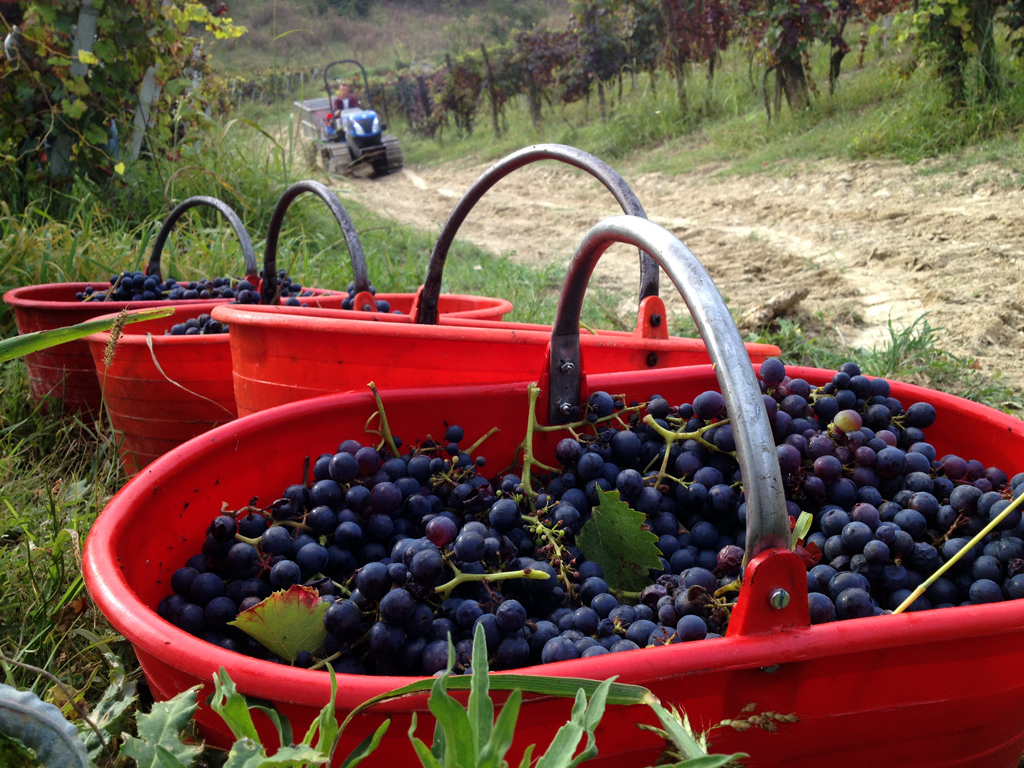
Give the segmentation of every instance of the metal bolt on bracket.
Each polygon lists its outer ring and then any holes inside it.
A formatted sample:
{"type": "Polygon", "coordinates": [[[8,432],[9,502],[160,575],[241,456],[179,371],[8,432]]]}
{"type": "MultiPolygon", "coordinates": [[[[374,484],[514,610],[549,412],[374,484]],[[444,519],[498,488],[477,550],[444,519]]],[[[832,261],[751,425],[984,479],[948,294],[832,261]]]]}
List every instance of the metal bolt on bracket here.
{"type": "Polygon", "coordinates": [[[782,609],[789,605],[790,600],[790,596],[788,592],[781,588],[779,588],[772,591],[769,596],[769,601],[773,608],[778,609],[782,609]]]}
{"type": "Polygon", "coordinates": [[[560,371],[564,374],[568,374],[572,372],[575,367],[572,361],[568,360],[563,360],[560,364],[560,371]]]}
{"type": "Polygon", "coordinates": [[[558,409],[563,415],[568,416],[570,415],[573,406],[569,403],[564,401],[560,401],[558,405],[558,409]]]}

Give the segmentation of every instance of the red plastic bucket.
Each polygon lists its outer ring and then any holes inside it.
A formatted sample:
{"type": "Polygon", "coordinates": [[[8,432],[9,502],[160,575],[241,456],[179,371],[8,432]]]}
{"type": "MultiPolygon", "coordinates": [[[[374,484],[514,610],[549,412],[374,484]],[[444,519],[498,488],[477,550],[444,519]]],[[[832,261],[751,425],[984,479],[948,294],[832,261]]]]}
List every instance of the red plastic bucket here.
{"type": "MultiPolygon", "coordinates": [[[[696,729],[736,717],[751,703],[757,710],[797,715],[776,732],[722,728],[713,733],[716,752],[747,751],[749,766],[1015,766],[1024,746],[1024,678],[1012,672],[1024,663],[1024,600],[809,625],[804,564],[785,548],[757,548],[780,534],[788,542],[788,518],[781,497],[781,479],[753,369],[744,362],[742,345],[719,296],[717,307],[688,301],[711,283],[703,270],[670,269],[705,333],[715,366],[585,376],[573,397],[584,398],[588,389],[622,393],[628,399],[646,399],[655,390],[673,402],[691,401],[700,391],[721,386],[735,430],[744,477],[759,477],[747,487],[748,551],[755,551],[725,639],[647,649],[520,670],[530,674],[607,678],[648,687],[664,702],[684,708],[696,729]],[[776,611],[767,597],[778,588],[786,588],[792,599],[776,611]]],[[[254,495],[271,496],[293,481],[300,457],[333,449],[345,437],[361,436],[367,417],[377,408],[369,392],[328,396],[261,413],[218,428],[157,460],[118,494],[100,515],[85,545],[85,581],[102,612],[135,646],[138,657],[158,700],[202,683],[201,703],[210,691],[212,675],[222,666],[229,672],[242,694],[272,700],[301,733],[331,695],[326,674],[270,664],[209,645],[181,631],[154,613],[172,574],[194,552],[200,551],[209,521],[225,503],[242,507],[254,495]]],[[[468,436],[497,427],[485,450],[496,466],[512,457],[527,427],[527,383],[394,391],[384,395],[393,429],[410,439],[435,430],[444,419],[462,425],[468,436]]],[[[975,403],[921,388],[892,382],[892,395],[904,401],[929,400],[937,409],[928,437],[939,452],[953,450],[1015,472],[1024,464],[1024,423],[975,403]]],[[[413,712],[428,735],[433,727],[424,695],[391,702],[352,722],[339,753],[344,754],[388,717],[394,721],[370,765],[414,764],[407,732],[413,712]]],[[[650,765],[664,745],[635,722],[652,722],[644,708],[610,708],[596,734],[599,766],[650,765]]],[[[531,742],[544,747],[567,716],[570,703],[537,696],[526,696],[509,759],[512,765],[531,742]]],[[[656,225],[620,217],[596,235],[642,244],[664,262],[680,254],[665,245],[673,237],[656,225]]],[[[339,676],[338,710],[342,716],[367,698],[409,682],[409,678],[339,676]]],[[[208,709],[201,707],[195,716],[207,738],[220,747],[234,740],[208,709]]],[[[543,433],[538,444],[540,460],[551,461],[560,433],[543,433]]],[[[789,369],[814,385],[830,380],[833,373],[813,369],[789,369]]],[[[264,743],[276,743],[269,720],[258,722],[264,743]]],[[[578,316],[578,305],[560,314],[559,328],[578,316]]]]}
{"type": "MultiPolygon", "coordinates": [[[[260,286],[263,305],[272,306],[278,304],[279,294],[277,283],[277,254],[280,231],[289,208],[298,197],[308,192],[318,196],[334,215],[345,240],[352,268],[354,291],[366,308],[356,315],[355,310],[342,310],[353,314],[344,316],[361,317],[363,312],[376,313],[377,309],[374,299],[388,301],[391,309],[407,315],[414,309],[417,295],[404,293],[371,295],[365,258],[360,241],[347,211],[332,191],[320,182],[305,180],[292,184],[279,199],[272,214],[267,234],[264,258],[263,279],[260,286]]],[[[472,296],[459,296],[457,301],[446,303],[452,314],[460,317],[500,321],[513,305],[504,299],[472,296]]],[[[300,302],[310,307],[340,310],[348,295],[345,290],[299,298],[300,302]]]]}
{"type": "MultiPolygon", "coordinates": [[[[6,292],[2,299],[13,309],[19,334],[61,328],[122,310],[170,306],[168,301],[107,301],[83,302],[74,297],[90,286],[96,290],[110,289],[110,283],[91,283],[58,283],[20,287],[6,292]]],[[[67,412],[98,415],[101,399],[92,358],[86,341],[78,340],[25,356],[31,391],[35,403],[49,397],[61,402],[67,412]]],[[[258,266],[247,231],[232,209],[217,198],[198,196],[183,201],[171,211],[158,233],[146,271],[147,275],[159,275],[162,251],[172,228],[187,210],[201,205],[213,207],[227,218],[242,246],[246,277],[258,282],[258,266]]],[[[344,292],[335,293],[312,288],[314,295],[303,300],[316,306],[339,306],[345,296],[344,292]]],[[[228,299],[177,300],[174,305],[188,307],[198,314],[211,311],[218,304],[227,303],[228,299]]]]}
{"type": "Polygon", "coordinates": [[[218,425],[233,420],[237,416],[232,386],[230,350],[227,334],[188,336],[163,334],[172,326],[205,313],[192,307],[176,307],[172,316],[125,326],[117,342],[110,366],[106,366],[105,355],[111,332],[92,333],[86,339],[113,428],[122,436],[121,456],[127,475],[132,476],[161,455],[218,425]],[[147,343],[147,334],[151,338],[152,349],[147,343]]]}
{"type": "MultiPolygon", "coordinates": [[[[465,298],[443,294],[439,298],[440,319],[437,325],[417,325],[406,315],[388,315],[311,309],[298,313],[288,308],[234,305],[218,307],[212,316],[229,325],[236,401],[240,417],[293,401],[326,394],[362,389],[371,379],[381,389],[401,388],[414,381],[425,387],[517,381],[527,372],[542,370],[552,326],[449,318],[445,311],[465,298]]],[[[634,333],[602,330],[581,336],[588,371],[596,373],[631,370],[647,371],[709,362],[707,350],[702,340],[667,336],[664,304],[658,296],[644,299],[634,333]]],[[[780,353],[777,346],[748,343],[747,352],[755,363],[780,353]]]]}
{"type": "MultiPolygon", "coordinates": [[[[641,204],[622,177],[600,159],[572,147],[543,144],[516,151],[486,171],[461,198],[443,226],[433,249],[427,278],[409,312],[417,319],[360,312],[319,312],[263,307],[224,307],[214,315],[230,325],[236,400],[240,415],[323,394],[359,389],[372,379],[381,388],[401,387],[412,381],[424,386],[515,381],[526,371],[540,370],[552,327],[520,323],[492,323],[481,314],[459,311],[461,303],[473,299],[439,293],[448,252],[459,228],[481,197],[504,177],[527,164],[543,160],[556,160],[589,172],[609,190],[625,212],[645,218],[641,204]]],[[[640,250],[640,308],[635,332],[600,331],[583,339],[590,372],[652,369],[705,363],[709,360],[703,341],[669,337],[664,303],[657,297],[659,272],[656,262],[640,250]]],[[[750,344],[747,351],[755,363],[780,352],[777,346],[750,344]]],[[[357,303],[373,308],[368,294],[358,294],[357,303]]],[[[272,273],[274,264],[268,259],[263,272],[272,273]]]]}

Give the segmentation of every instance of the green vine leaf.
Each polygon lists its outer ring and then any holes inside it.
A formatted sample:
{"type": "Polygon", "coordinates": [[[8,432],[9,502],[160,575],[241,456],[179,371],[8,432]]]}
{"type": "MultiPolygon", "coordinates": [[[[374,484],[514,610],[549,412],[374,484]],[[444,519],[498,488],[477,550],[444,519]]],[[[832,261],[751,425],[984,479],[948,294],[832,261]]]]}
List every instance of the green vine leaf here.
{"type": "Polygon", "coordinates": [[[639,591],[650,583],[647,571],[660,568],[659,551],[656,546],[658,537],[643,527],[647,517],[620,500],[618,491],[604,492],[598,490],[599,503],[593,510],[591,520],[586,523],[577,539],[581,549],[588,560],[593,560],[601,565],[605,573],[605,579],[612,588],[628,591],[639,591]]]}
{"type": "Polygon", "coordinates": [[[328,607],[327,603],[321,602],[317,590],[301,585],[294,585],[288,590],[275,593],[257,605],[241,613],[230,624],[237,627],[275,653],[293,663],[301,651],[314,652],[323,644],[327,633],[323,623],[323,617],[328,607]]]}

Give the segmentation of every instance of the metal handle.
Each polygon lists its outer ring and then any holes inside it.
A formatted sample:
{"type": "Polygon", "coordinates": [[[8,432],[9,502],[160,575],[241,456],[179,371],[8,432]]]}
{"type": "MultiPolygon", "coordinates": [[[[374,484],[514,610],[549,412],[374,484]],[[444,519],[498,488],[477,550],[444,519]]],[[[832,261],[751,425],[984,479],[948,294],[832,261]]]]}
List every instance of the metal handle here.
{"type": "MultiPolygon", "coordinates": [[[[438,304],[444,267],[449,250],[461,225],[473,207],[487,191],[499,181],[521,167],[540,160],[558,160],[590,173],[610,191],[625,213],[644,218],[646,215],[638,199],[624,179],[611,167],[595,156],[576,148],[558,144],[538,144],[515,152],[489,168],[467,191],[455,206],[442,227],[432,252],[427,277],[420,295],[416,322],[420,324],[436,324],[438,320],[438,304]]],[[[640,301],[650,296],[658,296],[659,267],[651,257],[641,251],[640,301]]]]}
{"type": "Polygon", "coordinates": [[[245,276],[254,278],[258,276],[258,266],[249,236],[243,224],[232,208],[219,199],[207,196],[195,196],[186,199],[172,210],[164,221],[156,238],[149,262],[145,273],[161,280],[160,261],[163,249],[171,230],[177,222],[189,209],[203,205],[214,208],[226,218],[233,229],[241,245],[245,264],[245,276]]]}
{"type": "Polygon", "coordinates": [[[782,480],[771,430],[761,393],[748,355],[735,324],[712,279],[693,253],[666,229],[647,220],[631,216],[617,216],[602,221],[586,234],[572,259],[563,287],[552,332],[550,358],[549,421],[564,424],[563,403],[571,408],[579,404],[580,376],[579,322],[584,292],[598,260],[613,243],[623,243],[644,249],[663,268],[683,298],[708,349],[726,406],[736,440],[739,465],[744,479],[744,493],[747,512],[746,552],[748,560],[759,552],[771,548],[790,548],[790,530],[782,480]]]}
{"type": "Polygon", "coordinates": [[[261,297],[262,303],[269,306],[276,302],[278,289],[277,278],[277,250],[280,231],[286,213],[293,201],[306,192],[313,192],[326,204],[333,214],[344,236],[349,252],[356,292],[369,291],[369,284],[365,259],[362,247],[354,226],[346,210],[338,198],[328,187],[317,181],[306,180],[297,182],[288,187],[278,201],[273,212],[267,234],[264,261],[264,268],[261,297]]]}

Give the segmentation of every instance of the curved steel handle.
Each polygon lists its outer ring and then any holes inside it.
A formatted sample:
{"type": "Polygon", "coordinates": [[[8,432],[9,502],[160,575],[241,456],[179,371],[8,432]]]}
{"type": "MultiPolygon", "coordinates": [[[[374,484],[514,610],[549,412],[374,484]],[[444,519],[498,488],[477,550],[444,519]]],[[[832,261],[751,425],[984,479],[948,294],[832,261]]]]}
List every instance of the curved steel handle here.
{"type": "Polygon", "coordinates": [[[163,249],[171,230],[177,222],[189,209],[203,205],[214,208],[227,219],[234,231],[241,245],[245,264],[245,277],[258,277],[258,268],[250,238],[243,224],[232,208],[219,199],[207,196],[196,196],[185,199],[171,211],[163,223],[154,243],[153,250],[145,272],[147,276],[152,275],[161,280],[160,261],[163,249]]]}
{"type": "Polygon", "coordinates": [[[317,181],[306,180],[297,182],[288,187],[278,201],[272,214],[266,240],[261,298],[263,304],[270,305],[276,303],[278,290],[277,277],[277,250],[280,231],[285,215],[293,201],[306,192],[312,192],[326,204],[333,214],[344,236],[349,251],[356,292],[369,291],[369,284],[365,259],[360,241],[353,224],[346,210],[338,198],[328,187],[317,181]]]}
{"type": "MultiPolygon", "coordinates": [[[[455,206],[442,227],[432,252],[427,277],[421,291],[416,322],[420,324],[437,324],[438,304],[444,267],[450,247],[461,225],[473,207],[487,191],[499,181],[521,167],[540,160],[558,160],[590,173],[610,191],[625,213],[644,218],[647,217],[638,199],[624,179],[606,163],[593,155],[573,147],[557,144],[538,144],[515,152],[489,168],[467,191],[455,206]]],[[[641,251],[640,301],[650,296],[658,295],[659,270],[657,265],[651,257],[641,251]]]]}
{"type": "Polygon", "coordinates": [[[565,423],[563,412],[579,404],[580,360],[579,322],[584,292],[598,260],[613,243],[623,243],[644,249],[663,268],[681,294],[694,319],[710,355],[736,439],[738,459],[744,481],[744,493],[747,512],[746,552],[747,559],[768,548],[790,548],[790,529],[781,474],[771,430],[758,383],[739,332],[714,282],[692,252],[664,227],[634,216],[617,216],[602,221],[586,234],[572,259],[563,287],[552,332],[550,370],[549,419],[552,423],[565,423]]]}

